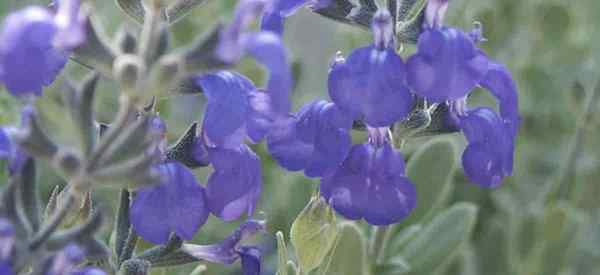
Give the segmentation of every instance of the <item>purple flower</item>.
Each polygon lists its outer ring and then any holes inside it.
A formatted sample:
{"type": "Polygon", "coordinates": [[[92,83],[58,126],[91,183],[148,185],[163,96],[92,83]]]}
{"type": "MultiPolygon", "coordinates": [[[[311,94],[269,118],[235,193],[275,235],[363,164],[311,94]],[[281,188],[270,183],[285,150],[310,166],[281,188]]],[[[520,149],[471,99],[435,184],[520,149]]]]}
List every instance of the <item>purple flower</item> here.
{"type": "Polygon", "coordinates": [[[495,96],[499,103],[500,115],[489,108],[478,108],[471,110],[467,108],[466,98],[450,102],[450,116],[454,117],[469,143],[463,154],[462,159],[465,174],[474,182],[485,187],[495,187],[499,185],[504,177],[511,175],[513,170],[513,161],[516,137],[520,123],[520,115],[518,109],[518,98],[516,85],[507,69],[502,65],[491,63],[489,69],[480,85],[488,90],[495,96]]]}
{"type": "Polygon", "coordinates": [[[14,274],[11,267],[9,262],[5,261],[0,261],[0,274],[7,275],[12,275],[14,274]]]}
{"type": "Polygon", "coordinates": [[[492,109],[486,108],[477,108],[467,112],[465,116],[461,118],[461,128],[466,138],[469,143],[464,152],[462,157],[462,161],[465,173],[471,180],[480,185],[486,187],[495,187],[499,185],[504,177],[512,174],[514,143],[512,134],[508,127],[496,113],[492,109]]]}
{"type": "Polygon", "coordinates": [[[406,86],[405,76],[406,72],[405,64],[392,47],[391,20],[388,12],[378,12],[373,21],[374,45],[354,50],[346,60],[338,57],[331,68],[328,81],[329,95],[337,106],[355,119],[362,119],[369,125],[375,127],[390,126],[395,122],[406,117],[412,109],[414,102],[414,97],[406,86]]]}
{"type": "Polygon", "coordinates": [[[4,218],[0,217],[0,274],[10,275],[14,274],[11,266],[10,257],[13,251],[15,242],[15,231],[14,227],[10,221],[4,218]]]}
{"type": "Polygon", "coordinates": [[[291,70],[287,61],[287,52],[280,37],[270,31],[252,32],[248,33],[244,32],[250,21],[260,15],[268,3],[266,0],[242,0],[237,6],[235,13],[233,22],[226,28],[222,31],[219,43],[217,47],[216,53],[224,62],[231,63],[238,62],[244,54],[248,54],[253,57],[256,61],[266,67],[270,74],[266,90],[271,98],[273,111],[279,114],[287,114],[290,110],[289,94],[292,86],[291,70]]]}
{"type": "Polygon", "coordinates": [[[261,23],[261,29],[264,30],[271,31],[280,35],[283,33],[284,18],[292,15],[299,9],[312,0],[274,0],[272,6],[272,7],[266,11],[263,15],[261,23]]]}
{"type": "Polygon", "coordinates": [[[407,82],[415,93],[429,101],[448,104],[450,111],[446,118],[453,126],[461,128],[469,144],[463,154],[462,160],[465,173],[473,182],[485,187],[494,187],[499,185],[504,177],[512,174],[515,141],[520,123],[517,88],[507,68],[490,59],[476,44],[485,41],[481,25],[477,23],[475,29],[468,34],[458,29],[443,26],[443,19],[448,4],[448,0],[430,0],[425,15],[428,27],[419,37],[417,53],[409,58],[407,65],[408,69],[407,82]],[[467,107],[467,95],[478,85],[490,91],[499,102],[500,115],[488,108],[477,108],[470,111],[467,107]]]}
{"type": "MultiPolygon", "coordinates": [[[[15,175],[21,172],[27,160],[31,159],[30,158],[29,154],[8,137],[8,132],[16,130],[13,128],[0,128],[0,160],[8,160],[8,167],[9,175],[15,175]]],[[[32,106],[28,105],[23,107],[21,111],[21,127],[25,127],[29,122],[33,115],[35,110],[32,106]]]]}
{"type": "Polygon", "coordinates": [[[11,142],[4,130],[3,128],[0,128],[0,159],[7,159],[10,157],[11,153],[11,142]]]}
{"type": "Polygon", "coordinates": [[[80,263],[84,260],[85,256],[85,252],[82,248],[75,244],[69,244],[53,257],[51,263],[45,273],[45,275],[106,275],[105,271],[95,268],[82,268],[78,267],[80,263]]]}
{"type": "Polygon", "coordinates": [[[378,144],[377,137],[373,137],[371,143],[354,145],[347,157],[336,171],[322,178],[320,186],[321,194],[332,207],[341,215],[352,220],[364,219],[369,223],[375,225],[387,225],[399,222],[404,218],[416,207],[416,194],[415,187],[404,174],[404,161],[402,155],[393,149],[389,143],[378,144]]]}
{"type": "Polygon", "coordinates": [[[209,177],[206,193],[208,208],[214,215],[226,221],[234,221],[246,213],[249,217],[253,213],[262,190],[262,181],[261,166],[259,158],[250,148],[245,145],[241,145],[235,149],[226,149],[217,147],[208,149],[209,159],[215,171],[209,177]]]}
{"type": "Polygon", "coordinates": [[[271,123],[271,101],[270,97],[267,93],[257,90],[252,82],[238,73],[226,71],[222,71],[215,73],[207,74],[197,78],[196,84],[201,87],[208,101],[204,117],[203,130],[209,145],[227,148],[237,148],[244,140],[247,136],[252,142],[258,142],[264,138],[271,123]]]}
{"type": "Polygon", "coordinates": [[[283,167],[292,171],[304,170],[305,174],[310,177],[319,177],[336,168],[345,158],[352,144],[349,131],[352,126],[352,120],[339,110],[335,104],[324,101],[317,101],[306,105],[296,114],[276,124],[267,138],[269,151],[275,160],[283,167]]]}
{"type": "Polygon", "coordinates": [[[282,36],[284,29],[284,22],[286,18],[296,13],[301,8],[308,5],[311,10],[317,11],[331,5],[332,0],[275,0],[271,6],[264,12],[261,22],[261,30],[270,31],[282,36]]]}
{"type": "Polygon", "coordinates": [[[184,244],[182,249],[194,258],[211,262],[225,264],[229,265],[235,262],[236,260],[241,259],[243,272],[244,275],[260,275],[260,265],[261,255],[260,251],[257,247],[249,246],[241,246],[240,242],[260,232],[265,230],[265,226],[264,222],[251,220],[244,223],[233,233],[225,239],[217,244],[207,245],[202,245],[184,244]]]}
{"type": "Polygon", "coordinates": [[[494,63],[490,63],[487,72],[480,85],[490,91],[498,101],[500,115],[507,126],[512,136],[516,136],[520,123],[520,115],[518,107],[518,94],[516,85],[508,69],[503,65],[494,63]]]}
{"type": "Polygon", "coordinates": [[[148,241],[159,244],[166,243],[172,231],[183,239],[190,240],[199,229],[207,220],[209,212],[207,206],[204,188],[197,182],[191,171],[181,164],[176,162],[170,162],[157,165],[156,167],[162,177],[159,185],[140,189],[133,201],[130,212],[130,219],[134,229],[141,237],[148,241]]]}
{"type": "Polygon", "coordinates": [[[75,0],[63,0],[58,2],[58,11],[54,14],[43,7],[31,6],[11,14],[6,18],[0,31],[0,81],[4,83],[10,93],[15,96],[28,95],[28,94],[41,95],[42,87],[51,84],[67,62],[68,51],[82,43],[85,39],[83,28],[83,20],[79,14],[79,2],[75,0]]]}
{"type": "Polygon", "coordinates": [[[464,97],[479,84],[487,72],[489,60],[475,45],[469,36],[461,30],[447,27],[443,27],[435,29],[427,29],[419,36],[417,53],[409,58],[407,62],[407,83],[416,94],[432,102],[443,102],[449,100],[454,100],[464,97]]]}

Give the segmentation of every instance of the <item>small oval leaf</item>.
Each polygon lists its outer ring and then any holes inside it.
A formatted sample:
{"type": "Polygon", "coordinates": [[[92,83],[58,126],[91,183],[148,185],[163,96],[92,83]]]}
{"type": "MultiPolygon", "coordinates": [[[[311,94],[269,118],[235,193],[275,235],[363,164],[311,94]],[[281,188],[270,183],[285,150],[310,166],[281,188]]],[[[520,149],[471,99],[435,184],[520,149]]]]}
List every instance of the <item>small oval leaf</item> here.
{"type": "Polygon", "coordinates": [[[365,275],[369,274],[367,268],[366,237],[358,226],[353,222],[345,222],[340,225],[338,240],[335,248],[332,252],[331,261],[325,271],[320,274],[335,275],[365,275]]]}
{"type": "Polygon", "coordinates": [[[292,225],[290,234],[292,243],[295,249],[299,264],[299,267],[305,274],[318,267],[334,245],[338,232],[335,215],[333,211],[321,197],[317,195],[312,197],[309,202],[296,219],[292,225]]]}

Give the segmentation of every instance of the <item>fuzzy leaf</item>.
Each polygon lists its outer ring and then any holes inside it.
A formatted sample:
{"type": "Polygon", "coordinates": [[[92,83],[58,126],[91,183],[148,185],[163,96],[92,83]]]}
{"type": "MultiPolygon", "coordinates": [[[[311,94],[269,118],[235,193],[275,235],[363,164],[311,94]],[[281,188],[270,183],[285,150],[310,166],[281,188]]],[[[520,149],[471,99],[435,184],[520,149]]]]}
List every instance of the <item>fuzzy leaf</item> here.
{"type": "Polygon", "coordinates": [[[332,252],[332,258],[326,271],[321,274],[334,275],[368,275],[367,266],[366,237],[358,226],[353,222],[343,222],[340,226],[338,239],[335,248],[332,252]]]}
{"type": "Polygon", "coordinates": [[[407,164],[406,171],[407,176],[414,182],[417,192],[417,206],[407,219],[393,228],[392,238],[395,238],[398,232],[404,227],[415,224],[425,222],[425,219],[429,219],[435,210],[440,208],[442,204],[450,193],[453,174],[456,168],[456,150],[454,144],[448,139],[443,138],[441,139],[435,139],[422,146],[410,159],[407,164]],[[435,173],[430,172],[435,170],[435,173]]]}
{"type": "Polygon", "coordinates": [[[476,221],[477,213],[477,207],[470,203],[458,203],[434,217],[434,219],[401,251],[400,256],[407,261],[411,268],[410,274],[429,274],[435,271],[442,266],[448,263],[468,240],[476,221]]]}

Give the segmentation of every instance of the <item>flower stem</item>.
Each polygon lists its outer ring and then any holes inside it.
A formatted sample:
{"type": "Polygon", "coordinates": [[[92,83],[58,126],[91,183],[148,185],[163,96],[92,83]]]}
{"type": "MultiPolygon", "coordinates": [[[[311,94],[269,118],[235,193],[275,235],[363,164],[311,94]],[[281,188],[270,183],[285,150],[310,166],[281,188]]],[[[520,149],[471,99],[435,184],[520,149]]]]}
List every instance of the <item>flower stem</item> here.
{"type": "Polygon", "coordinates": [[[550,184],[549,188],[546,194],[546,201],[558,200],[560,198],[569,198],[576,203],[579,199],[581,191],[581,184],[574,184],[570,190],[565,189],[565,184],[569,176],[573,171],[578,159],[577,157],[581,149],[583,141],[583,135],[588,123],[591,119],[594,109],[600,98],[600,83],[598,83],[593,91],[588,94],[584,103],[583,109],[577,122],[577,126],[574,134],[569,143],[569,146],[566,155],[566,160],[563,165],[559,170],[554,179],[550,184]]]}
{"type": "MultiPolygon", "coordinates": [[[[594,109],[600,99],[600,83],[598,83],[594,89],[587,97],[581,117],[578,121],[579,122],[575,134],[572,139],[570,150],[568,157],[568,163],[560,174],[558,185],[564,185],[570,172],[572,173],[576,165],[578,155],[582,148],[584,131],[591,121],[594,109]]],[[[568,197],[576,206],[579,201],[582,194],[582,184],[575,180],[574,183],[569,190],[568,197]]]]}
{"type": "Polygon", "coordinates": [[[387,242],[389,238],[390,230],[390,226],[378,226],[374,228],[374,232],[372,238],[370,249],[371,259],[373,259],[372,266],[373,268],[377,265],[381,264],[384,258],[387,242]]]}
{"type": "Polygon", "coordinates": [[[120,108],[114,123],[112,124],[108,131],[100,140],[90,158],[87,164],[87,172],[89,173],[95,170],[107,149],[112,143],[123,131],[127,125],[131,116],[135,111],[135,104],[128,96],[124,95],[120,99],[120,108]]]}
{"type": "Polygon", "coordinates": [[[34,235],[29,244],[29,249],[33,251],[37,249],[48,240],[48,239],[55,231],[67,216],[67,215],[73,206],[76,200],[77,195],[73,188],[69,188],[66,192],[67,192],[63,201],[58,207],[55,212],[46,223],[44,223],[38,232],[34,235]]]}

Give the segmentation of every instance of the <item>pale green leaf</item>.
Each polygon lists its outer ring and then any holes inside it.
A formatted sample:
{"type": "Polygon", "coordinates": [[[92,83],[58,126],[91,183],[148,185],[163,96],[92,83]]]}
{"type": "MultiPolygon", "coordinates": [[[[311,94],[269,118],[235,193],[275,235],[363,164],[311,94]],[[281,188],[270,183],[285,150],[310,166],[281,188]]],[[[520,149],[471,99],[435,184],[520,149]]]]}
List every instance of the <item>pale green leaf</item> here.
{"type": "Polygon", "coordinates": [[[320,196],[317,195],[312,198],[293,223],[291,229],[291,242],[294,247],[298,261],[299,267],[303,272],[307,273],[316,268],[320,265],[334,244],[338,232],[335,215],[332,210],[328,205],[320,196]]]}

